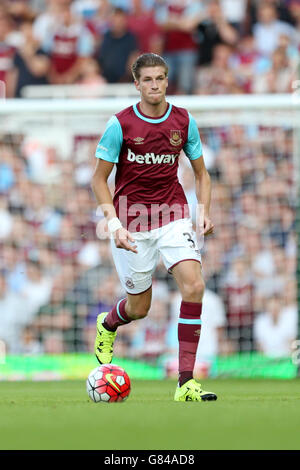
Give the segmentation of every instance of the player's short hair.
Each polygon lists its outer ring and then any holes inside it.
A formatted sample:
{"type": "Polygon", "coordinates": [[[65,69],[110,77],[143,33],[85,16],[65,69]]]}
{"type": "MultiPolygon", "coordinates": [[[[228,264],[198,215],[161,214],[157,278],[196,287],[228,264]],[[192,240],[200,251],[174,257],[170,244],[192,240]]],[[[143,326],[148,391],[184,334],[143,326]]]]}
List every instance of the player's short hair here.
{"type": "Polygon", "coordinates": [[[167,77],[168,73],[168,67],[165,61],[162,57],[157,54],[151,53],[145,53],[141,55],[140,55],[133,64],[131,68],[132,73],[134,80],[139,80],[140,76],[140,70],[145,67],[150,67],[161,66],[165,68],[165,73],[167,77]]]}

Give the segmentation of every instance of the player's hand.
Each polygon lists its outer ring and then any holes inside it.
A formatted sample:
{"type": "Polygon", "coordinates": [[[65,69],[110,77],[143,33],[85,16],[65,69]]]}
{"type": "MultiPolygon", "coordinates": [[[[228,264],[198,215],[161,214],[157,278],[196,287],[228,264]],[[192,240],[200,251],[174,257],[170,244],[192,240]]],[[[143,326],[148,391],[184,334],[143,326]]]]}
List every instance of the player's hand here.
{"type": "Polygon", "coordinates": [[[214,230],[214,226],[211,221],[209,217],[208,216],[204,216],[204,236],[206,236],[212,234],[214,230]]]}
{"type": "Polygon", "coordinates": [[[130,242],[134,243],[134,239],[130,233],[124,228],[123,227],[115,231],[114,237],[115,235],[115,243],[117,248],[126,249],[124,250],[135,252],[133,253],[138,253],[136,245],[132,245],[130,242]]]}

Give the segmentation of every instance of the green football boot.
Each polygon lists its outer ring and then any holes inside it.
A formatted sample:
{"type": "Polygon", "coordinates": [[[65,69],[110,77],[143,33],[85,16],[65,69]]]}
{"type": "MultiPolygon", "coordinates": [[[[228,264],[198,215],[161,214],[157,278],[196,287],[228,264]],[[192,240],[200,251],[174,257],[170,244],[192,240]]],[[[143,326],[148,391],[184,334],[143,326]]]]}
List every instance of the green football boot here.
{"type": "Polygon", "coordinates": [[[217,400],[217,395],[212,392],[205,391],[201,389],[201,385],[195,379],[191,379],[185,383],[181,387],[177,387],[174,397],[175,402],[176,401],[212,401],[217,400]]]}
{"type": "Polygon", "coordinates": [[[113,346],[117,333],[116,331],[112,332],[105,329],[103,325],[103,322],[108,312],[104,312],[99,314],[97,318],[97,333],[95,341],[95,353],[96,357],[100,364],[106,364],[111,363],[113,355],[113,346]]]}

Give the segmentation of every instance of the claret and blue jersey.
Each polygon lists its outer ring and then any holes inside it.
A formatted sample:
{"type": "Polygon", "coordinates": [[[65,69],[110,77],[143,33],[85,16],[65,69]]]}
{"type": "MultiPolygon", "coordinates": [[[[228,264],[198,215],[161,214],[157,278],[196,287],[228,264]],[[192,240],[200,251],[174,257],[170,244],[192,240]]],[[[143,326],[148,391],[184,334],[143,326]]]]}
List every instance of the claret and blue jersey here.
{"type": "MultiPolygon", "coordinates": [[[[171,216],[170,221],[185,217],[187,204],[183,189],[178,180],[177,172],[179,156],[182,150],[191,161],[202,156],[202,146],[196,122],[189,112],[183,108],[169,104],[164,115],[157,118],[152,118],[143,114],[138,103],[125,109],[111,118],[99,143],[96,150],[96,157],[117,164],[115,191],[113,201],[118,216],[126,227],[135,216],[129,208],[136,204],[142,204],[147,208],[146,212],[150,215],[151,208],[155,205],[166,205],[176,207],[171,216]],[[126,196],[127,208],[126,221],[124,217],[124,208],[120,208],[120,196],[126,196]]],[[[140,231],[154,229],[146,216],[144,225],[140,227],[140,231]]]]}

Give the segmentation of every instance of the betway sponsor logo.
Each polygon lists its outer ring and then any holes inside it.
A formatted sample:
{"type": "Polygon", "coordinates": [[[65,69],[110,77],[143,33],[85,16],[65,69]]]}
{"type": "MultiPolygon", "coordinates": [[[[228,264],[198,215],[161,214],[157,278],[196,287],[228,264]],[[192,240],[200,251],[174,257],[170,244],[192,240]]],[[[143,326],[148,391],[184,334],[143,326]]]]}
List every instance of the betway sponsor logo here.
{"type": "Polygon", "coordinates": [[[158,155],[152,152],[153,153],[147,153],[144,155],[137,154],[137,155],[129,149],[128,148],[128,153],[127,160],[131,162],[135,161],[140,164],[155,164],[160,163],[173,165],[178,157],[179,157],[179,153],[173,154],[166,154],[158,155]]]}

